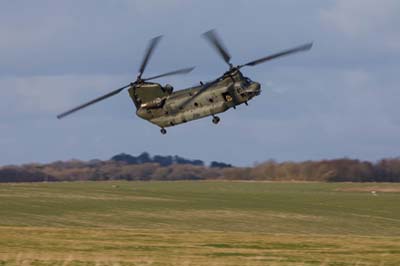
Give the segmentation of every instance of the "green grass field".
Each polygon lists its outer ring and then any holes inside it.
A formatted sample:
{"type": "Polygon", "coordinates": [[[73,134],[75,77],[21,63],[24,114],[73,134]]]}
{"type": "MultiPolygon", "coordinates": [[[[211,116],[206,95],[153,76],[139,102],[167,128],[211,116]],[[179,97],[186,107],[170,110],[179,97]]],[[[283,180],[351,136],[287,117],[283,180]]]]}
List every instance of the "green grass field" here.
{"type": "Polygon", "coordinates": [[[400,184],[356,184],[237,182],[73,182],[64,183],[0,184],[0,265],[58,265],[62,266],[85,265],[141,265],[145,266],[160,265],[273,265],[323,265],[327,266],[364,265],[400,265],[400,184]],[[372,194],[370,190],[377,190],[376,196],[372,194]]]}

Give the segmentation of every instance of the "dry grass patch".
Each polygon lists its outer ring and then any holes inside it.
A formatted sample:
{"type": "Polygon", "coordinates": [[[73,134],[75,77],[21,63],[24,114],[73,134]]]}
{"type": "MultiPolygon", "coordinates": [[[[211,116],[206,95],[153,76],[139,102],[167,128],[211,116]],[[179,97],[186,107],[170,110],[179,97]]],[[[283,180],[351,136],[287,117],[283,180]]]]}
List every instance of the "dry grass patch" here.
{"type": "Polygon", "coordinates": [[[337,188],[336,191],[349,192],[367,192],[374,193],[372,192],[381,193],[400,193],[400,188],[399,186],[395,186],[391,187],[388,185],[377,185],[375,186],[371,186],[351,187],[345,187],[337,188]]]}
{"type": "Polygon", "coordinates": [[[400,265],[400,238],[382,237],[367,237],[324,235],[259,234],[251,233],[203,231],[174,231],[168,232],[164,230],[130,230],[38,228],[0,227],[0,235],[9,240],[7,243],[1,242],[0,260],[7,265],[63,265],[67,266],[84,265],[146,265],[150,266],[179,265],[259,265],[294,266],[323,265],[326,261],[327,265],[378,265],[382,262],[386,265],[400,265]]]}

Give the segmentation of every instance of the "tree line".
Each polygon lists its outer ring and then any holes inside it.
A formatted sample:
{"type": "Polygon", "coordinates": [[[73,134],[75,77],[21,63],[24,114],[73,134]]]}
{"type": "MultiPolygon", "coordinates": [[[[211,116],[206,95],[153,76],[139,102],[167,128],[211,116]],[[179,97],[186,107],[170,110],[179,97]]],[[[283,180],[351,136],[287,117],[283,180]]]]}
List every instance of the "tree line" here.
{"type": "Polygon", "coordinates": [[[371,162],[345,158],[341,159],[295,162],[278,162],[271,160],[249,167],[233,167],[232,165],[220,162],[213,162],[207,167],[202,160],[191,160],[176,156],[162,156],[158,155],[151,157],[147,152],[135,157],[128,154],[119,154],[106,161],[97,160],[87,161],[72,160],[68,161],[59,161],[47,164],[27,164],[19,166],[5,166],[0,168],[0,182],[32,182],[49,181],[110,180],[206,180],[211,179],[234,180],[258,180],[281,181],[311,181],[334,182],[400,182],[400,158],[383,159],[376,162],[371,162]]]}

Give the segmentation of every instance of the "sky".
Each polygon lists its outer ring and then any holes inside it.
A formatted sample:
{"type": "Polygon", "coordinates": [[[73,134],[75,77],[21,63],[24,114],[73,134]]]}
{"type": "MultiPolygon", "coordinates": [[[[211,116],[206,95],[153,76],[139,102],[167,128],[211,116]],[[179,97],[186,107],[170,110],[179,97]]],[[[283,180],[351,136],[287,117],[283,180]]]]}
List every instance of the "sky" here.
{"type": "Polygon", "coordinates": [[[84,160],[105,159],[122,152],[138,155],[145,150],[151,154],[177,155],[209,162],[215,160],[242,166],[248,166],[271,159],[282,161],[294,161],[328,159],[346,157],[373,161],[386,157],[400,157],[400,31],[400,1],[394,0],[287,0],[271,1],[259,0],[199,1],[177,0],[118,0],[114,1],[98,0],[38,1],[2,0],[0,13],[0,165],[76,159],[84,160]],[[216,126],[207,118],[169,128],[167,135],[161,135],[158,127],[135,116],[135,108],[126,91],[116,96],[60,120],[56,119],[57,114],[122,86],[135,79],[146,46],[150,38],[160,35],[165,35],[148,64],[144,77],[154,75],[183,67],[197,66],[191,74],[156,80],[163,84],[170,83],[177,90],[215,78],[227,70],[227,66],[200,35],[213,27],[217,30],[230,53],[234,64],[239,64],[311,41],[315,44],[311,51],[286,57],[253,67],[242,69],[245,75],[262,84],[262,94],[245,105],[220,114],[221,122],[216,126]]]}

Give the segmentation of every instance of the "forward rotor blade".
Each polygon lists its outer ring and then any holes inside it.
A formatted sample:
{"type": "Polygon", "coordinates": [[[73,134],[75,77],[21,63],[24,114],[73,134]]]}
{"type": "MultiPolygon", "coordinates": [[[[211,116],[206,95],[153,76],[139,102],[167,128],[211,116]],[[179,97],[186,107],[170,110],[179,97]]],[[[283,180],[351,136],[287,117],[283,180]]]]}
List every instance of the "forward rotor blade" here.
{"type": "Polygon", "coordinates": [[[155,76],[143,79],[145,81],[151,80],[167,76],[175,75],[180,74],[186,74],[191,72],[195,67],[191,67],[189,68],[185,68],[169,72],[155,76]]]}
{"type": "Polygon", "coordinates": [[[203,35],[214,47],[219,53],[226,63],[230,66],[232,66],[231,65],[230,61],[231,57],[229,53],[222,43],[215,30],[211,30],[204,33],[203,34],[203,35]]]}
{"type": "Polygon", "coordinates": [[[115,95],[119,93],[126,88],[130,86],[130,84],[123,87],[113,91],[95,99],[81,105],[58,115],[57,114],[57,118],[60,119],[66,116],[79,110],[89,106],[100,101],[115,95]]]}
{"type": "Polygon", "coordinates": [[[255,60],[242,65],[238,66],[240,68],[244,66],[254,66],[276,58],[288,55],[299,52],[304,51],[310,50],[312,48],[313,44],[314,43],[309,43],[297,47],[274,54],[255,60]]]}
{"type": "Polygon", "coordinates": [[[186,106],[203,93],[209,89],[212,85],[216,84],[219,80],[219,78],[215,80],[214,80],[203,85],[203,86],[195,95],[181,103],[175,111],[178,111],[182,109],[186,106]]]}
{"type": "Polygon", "coordinates": [[[158,36],[150,40],[141,65],[139,69],[139,73],[138,76],[141,77],[147,65],[148,61],[150,58],[155,48],[159,42],[161,40],[162,36],[158,36]]]}

